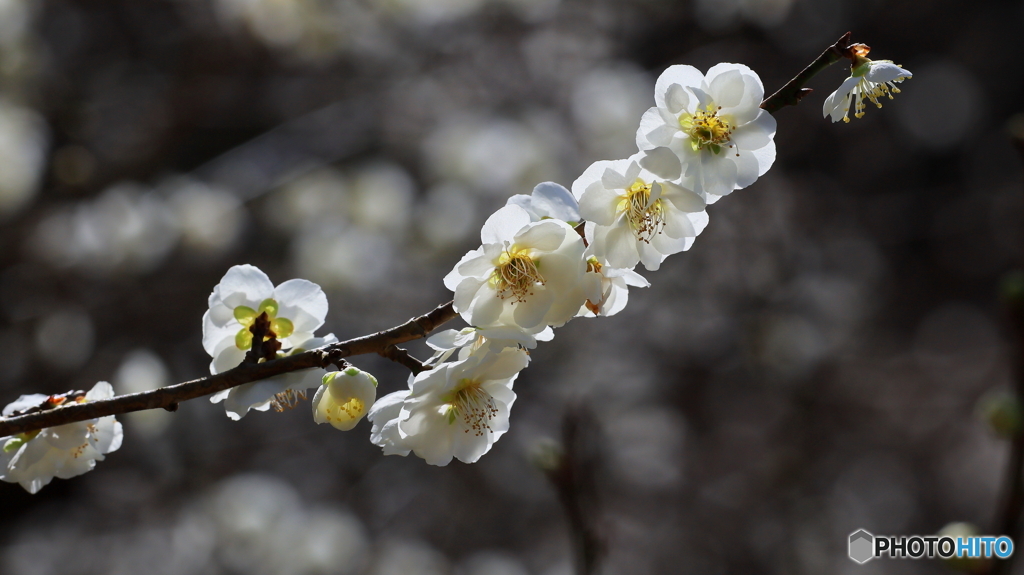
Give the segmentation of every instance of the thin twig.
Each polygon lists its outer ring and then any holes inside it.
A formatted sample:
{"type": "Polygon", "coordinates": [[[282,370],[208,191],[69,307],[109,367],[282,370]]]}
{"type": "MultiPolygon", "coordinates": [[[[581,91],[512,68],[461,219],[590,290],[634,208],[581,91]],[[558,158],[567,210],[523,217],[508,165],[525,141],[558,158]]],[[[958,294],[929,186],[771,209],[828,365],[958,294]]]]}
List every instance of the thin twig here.
{"type": "Polygon", "coordinates": [[[432,369],[411,355],[406,349],[398,347],[394,345],[391,345],[378,352],[383,357],[406,367],[415,375],[425,370],[432,369]]]}
{"type": "Polygon", "coordinates": [[[325,367],[340,361],[345,357],[382,352],[391,346],[424,337],[439,326],[457,317],[452,301],[439,306],[430,312],[387,330],[332,344],[316,349],[258,364],[245,363],[226,372],[145,392],[124,395],[108,399],[57,407],[51,410],[0,419],[0,437],[106,416],[157,408],[172,409],[180,402],[205,396],[243,384],[303,369],[325,367]]]}
{"type": "Polygon", "coordinates": [[[556,463],[545,470],[547,477],[555,488],[568,521],[572,543],[576,575],[594,575],[599,571],[600,563],[606,552],[606,544],[599,525],[599,506],[596,476],[601,466],[600,447],[600,429],[593,413],[586,406],[574,405],[567,409],[562,422],[562,452],[556,463]]]}
{"type": "Polygon", "coordinates": [[[811,78],[824,69],[845,57],[849,57],[848,51],[851,32],[847,32],[833,45],[828,48],[816,59],[796,76],[771,96],[763,101],[759,107],[772,114],[788,105],[797,105],[803,97],[811,93],[811,89],[803,87],[811,78]]]}

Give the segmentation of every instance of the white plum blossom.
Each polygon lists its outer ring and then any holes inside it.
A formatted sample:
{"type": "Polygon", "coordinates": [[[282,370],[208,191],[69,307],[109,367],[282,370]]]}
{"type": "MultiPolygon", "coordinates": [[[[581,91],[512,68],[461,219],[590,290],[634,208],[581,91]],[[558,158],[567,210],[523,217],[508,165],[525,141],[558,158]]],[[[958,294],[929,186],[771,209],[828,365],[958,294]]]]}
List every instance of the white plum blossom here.
{"type": "Polygon", "coordinates": [[[539,221],[545,219],[554,219],[564,221],[574,226],[580,222],[580,215],[577,200],[570,191],[563,186],[553,182],[544,182],[536,185],[531,195],[520,194],[510,197],[506,205],[517,205],[527,211],[531,217],[531,221],[539,221]]]}
{"type": "Polygon", "coordinates": [[[674,182],[679,177],[681,166],[677,157],[667,148],[661,147],[635,154],[628,159],[595,162],[572,184],[573,193],[579,200],[582,217],[595,226],[586,226],[588,242],[594,253],[614,268],[631,269],[640,261],[649,271],[657,270],[667,256],[688,249],[707,223],[706,205],[702,196],[674,182]]]}
{"type": "MultiPolygon", "coordinates": [[[[444,364],[417,374],[397,416],[391,418],[397,421],[398,438],[402,449],[409,449],[429,464],[442,466],[448,464],[453,457],[467,463],[477,462],[509,428],[509,411],[516,397],[512,385],[519,372],[527,366],[530,358],[525,351],[517,348],[507,348],[499,352],[476,353],[463,360],[444,364]]],[[[382,413],[373,422],[383,430],[387,426],[382,413]]],[[[380,409],[393,414],[394,406],[389,409],[380,409]]]]}
{"type": "Polygon", "coordinates": [[[355,367],[349,367],[341,371],[329,373],[323,376],[322,384],[316,393],[312,402],[314,421],[319,424],[328,423],[339,430],[346,431],[351,430],[362,419],[373,404],[376,397],[377,380],[374,376],[355,367]]]}
{"type": "Polygon", "coordinates": [[[209,309],[203,317],[203,348],[214,358],[210,365],[211,373],[216,374],[238,365],[252,345],[253,334],[249,329],[257,317],[266,312],[271,323],[270,330],[285,350],[312,339],[314,331],[324,324],[328,308],[327,298],[318,285],[303,279],[289,280],[275,287],[265,273],[252,265],[233,265],[214,289],[209,298],[209,309]]]}
{"type": "Polygon", "coordinates": [[[643,115],[637,135],[637,146],[642,150],[665,146],[677,154],[683,164],[682,185],[706,196],[709,204],[737,189],[747,187],[768,170],[775,160],[776,152],[773,139],[776,129],[776,120],[760,106],[764,93],[763,85],[756,73],[742,64],[720,63],[709,69],[706,75],[689,65],[674,65],[665,70],[657,80],[655,90],[655,105],[643,115]]]}
{"type": "MultiPolygon", "coordinates": [[[[266,411],[272,407],[278,411],[295,406],[298,401],[306,398],[306,390],[321,385],[322,379],[328,372],[320,368],[307,368],[240,385],[218,392],[211,396],[211,402],[216,403],[223,401],[227,416],[233,420],[240,420],[249,410],[266,411]]],[[[333,333],[322,337],[314,337],[300,343],[286,353],[279,352],[278,356],[283,357],[338,342],[333,333]]],[[[218,373],[236,366],[237,362],[226,361],[222,359],[229,354],[222,354],[213,360],[218,373]]]]}
{"type": "Polygon", "coordinates": [[[858,51],[855,62],[851,68],[851,76],[844,81],[839,88],[828,97],[823,106],[823,117],[831,117],[833,123],[841,119],[845,122],[850,122],[849,113],[851,102],[854,102],[856,119],[862,117],[865,111],[864,99],[868,100],[879,108],[883,106],[877,99],[886,96],[893,100],[892,94],[901,92],[895,84],[913,76],[911,72],[887,60],[872,61],[863,56],[868,52],[862,49],[858,51]]]}
{"type": "MultiPolygon", "coordinates": [[[[402,420],[402,409],[405,401],[411,392],[411,388],[388,394],[377,400],[371,408],[367,416],[372,425],[370,439],[373,444],[381,447],[384,455],[397,455],[406,456],[412,450],[406,444],[398,427],[402,420]]],[[[414,376],[409,376],[410,387],[414,379],[414,376]]]]}
{"type": "MultiPolygon", "coordinates": [[[[650,283],[642,276],[631,269],[614,268],[607,264],[607,260],[596,254],[592,248],[588,248],[585,256],[587,263],[586,286],[587,300],[577,315],[585,317],[608,316],[614,315],[623,309],[627,304],[629,286],[640,287],[649,287],[650,283]]],[[[596,225],[591,222],[587,222],[587,226],[596,225]]]]}
{"type": "MultiPolygon", "coordinates": [[[[93,469],[96,461],[103,461],[105,454],[118,450],[123,440],[123,426],[112,415],[0,438],[0,480],[19,483],[30,493],[36,493],[55,477],[66,479],[83,474],[93,469]]],[[[5,407],[2,413],[6,417],[48,401],[49,396],[38,394],[24,396],[5,407]]],[[[72,401],[83,402],[108,399],[114,396],[112,386],[106,382],[99,382],[83,396],[72,401]]]]}
{"type": "Polygon", "coordinates": [[[560,326],[572,318],[584,300],[582,281],[587,266],[582,258],[585,247],[582,239],[568,223],[552,219],[532,222],[530,214],[517,205],[507,205],[490,216],[481,230],[482,247],[467,253],[444,279],[445,286],[455,292],[454,308],[468,324],[480,327],[509,326],[520,328],[528,333],[535,333],[547,326],[560,326]]]}

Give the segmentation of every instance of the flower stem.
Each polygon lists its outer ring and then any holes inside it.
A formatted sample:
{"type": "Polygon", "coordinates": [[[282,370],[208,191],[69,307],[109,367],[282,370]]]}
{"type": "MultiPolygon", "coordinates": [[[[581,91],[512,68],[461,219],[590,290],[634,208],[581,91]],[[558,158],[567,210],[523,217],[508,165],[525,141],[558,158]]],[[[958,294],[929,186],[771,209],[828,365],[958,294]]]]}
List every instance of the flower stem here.
{"type": "Polygon", "coordinates": [[[846,32],[836,43],[829,47],[816,59],[797,75],[776,92],[761,103],[760,107],[771,114],[788,105],[797,105],[801,99],[814,90],[803,87],[812,77],[829,66],[847,56],[851,32],[846,32]]]}
{"type": "Polygon", "coordinates": [[[75,404],[0,419],[0,437],[106,416],[144,410],[161,408],[173,411],[179,402],[205,396],[240,385],[290,372],[311,368],[323,368],[341,361],[345,357],[374,353],[386,356],[388,348],[398,344],[425,337],[433,330],[457,316],[451,301],[427,313],[387,330],[328,345],[320,348],[261,363],[244,363],[226,372],[149,391],[118,396],[108,399],[75,404]]]}

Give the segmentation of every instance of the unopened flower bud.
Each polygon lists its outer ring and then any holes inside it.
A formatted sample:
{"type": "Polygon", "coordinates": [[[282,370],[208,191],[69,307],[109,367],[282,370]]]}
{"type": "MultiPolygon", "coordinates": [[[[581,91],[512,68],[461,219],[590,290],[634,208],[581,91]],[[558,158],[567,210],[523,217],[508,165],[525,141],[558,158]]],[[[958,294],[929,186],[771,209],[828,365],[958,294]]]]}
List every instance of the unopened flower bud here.
{"type": "Polygon", "coordinates": [[[323,383],[313,398],[313,411],[314,421],[318,423],[329,423],[336,428],[343,431],[351,430],[367,413],[376,398],[377,380],[370,374],[352,366],[342,371],[330,372],[323,376],[323,383]]]}

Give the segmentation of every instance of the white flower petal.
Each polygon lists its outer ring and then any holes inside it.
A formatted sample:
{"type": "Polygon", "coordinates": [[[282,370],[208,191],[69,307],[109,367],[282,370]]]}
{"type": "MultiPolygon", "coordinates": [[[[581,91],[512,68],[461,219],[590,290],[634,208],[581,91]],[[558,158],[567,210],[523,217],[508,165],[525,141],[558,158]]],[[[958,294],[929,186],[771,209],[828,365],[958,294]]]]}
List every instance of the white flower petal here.
{"type": "Polygon", "coordinates": [[[853,77],[849,77],[842,83],[840,87],[827,98],[823,106],[823,117],[827,117],[831,116],[833,123],[843,118],[848,111],[851,103],[850,96],[853,89],[858,83],[860,79],[853,77]]]}
{"type": "Polygon", "coordinates": [[[481,326],[488,326],[494,323],[501,316],[505,303],[494,290],[489,287],[485,282],[476,292],[468,310],[463,314],[463,318],[472,325],[481,326]]]}
{"type": "Polygon", "coordinates": [[[514,205],[506,205],[495,212],[487,219],[481,230],[481,239],[483,244],[500,243],[511,240],[514,235],[531,221],[530,215],[521,207],[514,205]]]}
{"type": "Polygon", "coordinates": [[[326,296],[319,285],[304,279],[293,279],[284,282],[274,289],[274,298],[279,306],[278,317],[287,318],[293,323],[295,331],[313,332],[323,325],[328,311],[328,302],[326,296]]]}
{"type": "Polygon", "coordinates": [[[677,155],[672,152],[668,147],[658,147],[646,151],[634,156],[638,161],[641,167],[661,180],[676,180],[680,178],[682,166],[677,155]]]}
{"type": "Polygon", "coordinates": [[[247,300],[251,302],[259,302],[273,296],[274,287],[268,276],[257,267],[247,264],[232,266],[221,280],[208,300],[211,307],[220,302],[225,302],[236,294],[241,294],[247,300]]]}
{"type": "Polygon", "coordinates": [[[527,296],[524,301],[517,302],[512,304],[513,316],[516,324],[526,329],[533,328],[541,324],[555,299],[555,294],[552,290],[548,289],[543,286],[537,286],[534,292],[527,296]]]}
{"type": "MultiPolygon", "coordinates": [[[[562,243],[567,232],[567,228],[556,221],[543,221],[529,224],[527,228],[521,230],[513,237],[513,245],[518,246],[529,246],[533,249],[543,251],[551,251],[557,249],[562,243]]],[[[570,228],[568,233],[573,233],[570,228]]]]}
{"type": "Polygon", "coordinates": [[[636,239],[629,227],[623,222],[610,228],[604,239],[604,246],[608,263],[613,267],[626,268],[633,268],[639,261],[639,254],[636,239]]]}
{"type": "MultiPolygon", "coordinates": [[[[666,100],[674,83],[681,87],[692,86],[700,86],[704,80],[704,75],[694,67],[687,65],[674,65],[666,69],[657,79],[655,87],[655,102],[658,107],[670,109],[669,104],[666,100]]],[[[681,99],[673,91],[673,102],[676,104],[680,103],[681,99]]],[[[690,106],[686,111],[693,112],[692,102],[688,102],[690,106]]]]}
{"type": "Polygon", "coordinates": [[[681,133],[677,121],[668,124],[660,108],[652,107],[642,115],[636,136],[636,142],[639,149],[648,149],[661,146],[669,146],[673,140],[681,133]]]}
{"type": "Polygon", "coordinates": [[[580,210],[582,217],[588,221],[601,225],[611,225],[616,217],[616,207],[623,190],[611,190],[606,188],[599,182],[594,182],[583,195],[580,201],[580,210]]]}
{"type": "Polygon", "coordinates": [[[542,182],[535,187],[532,196],[532,206],[541,217],[547,217],[568,222],[580,222],[580,217],[577,203],[572,193],[563,186],[553,182],[542,182]]]}
{"type": "Polygon", "coordinates": [[[669,201],[675,209],[685,212],[696,212],[703,211],[706,206],[705,200],[697,193],[672,182],[663,182],[660,184],[661,190],[661,198],[669,201]]]}
{"type": "Polygon", "coordinates": [[[865,75],[866,80],[875,83],[891,82],[899,79],[913,77],[909,71],[898,66],[891,62],[883,61],[872,61],[869,65],[869,69],[865,75]]]}

